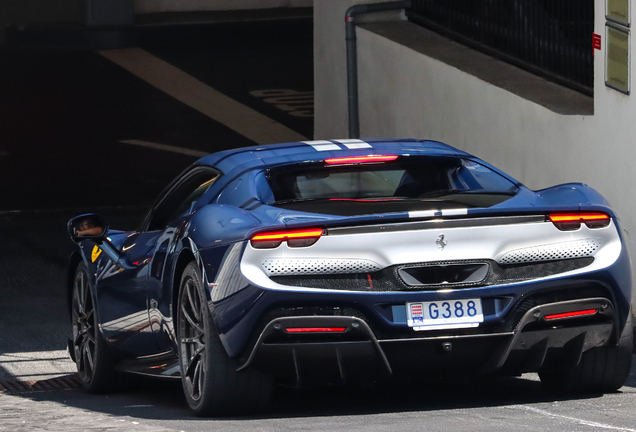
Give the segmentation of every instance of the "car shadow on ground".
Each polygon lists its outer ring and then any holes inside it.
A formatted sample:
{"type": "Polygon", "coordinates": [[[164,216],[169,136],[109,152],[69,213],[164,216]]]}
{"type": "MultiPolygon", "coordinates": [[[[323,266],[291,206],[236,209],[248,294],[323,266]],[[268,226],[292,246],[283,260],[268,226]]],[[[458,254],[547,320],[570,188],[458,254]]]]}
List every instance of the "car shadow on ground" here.
{"type": "MultiPolygon", "coordinates": [[[[456,379],[425,383],[417,382],[400,382],[381,384],[367,388],[349,386],[296,390],[285,388],[277,388],[273,402],[266,412],[257,416],[242,417],[246,419],[274,419],[314,417],[352,416],[389,413],[442,411],[473,408],[494,407],[601,398],[602,394],[555,395],[545,390],[535,374],[525,374],[520,377],[483,377],[471,379],[456,379]]],[[[51,401],[78,408],[116,416],[127,416],[139,419],[160,420],[196,420],[187,407],[179,380],[167,381],[144,379],[133,391],[104,395],[93,395],[77,390],[20,393],[15,395],[37,401],[51,401]]],[[[625,385],[617,394],[628,392],[636,386],[636,366],[634,361],[632,371],[625,385]]]]}

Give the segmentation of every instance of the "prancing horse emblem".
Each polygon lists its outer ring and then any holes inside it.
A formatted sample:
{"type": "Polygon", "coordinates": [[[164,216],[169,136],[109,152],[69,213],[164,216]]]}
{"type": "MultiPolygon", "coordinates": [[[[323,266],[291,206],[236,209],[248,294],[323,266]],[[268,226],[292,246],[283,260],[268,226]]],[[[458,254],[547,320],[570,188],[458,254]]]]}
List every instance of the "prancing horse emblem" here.
{"type": "Polygon", "coordinates": [[[440,249],[442,251],[447,244],[447,243],[445,240],[444,234],[440,234],[437,239],[435,243],[437,244],[440,249]]]}

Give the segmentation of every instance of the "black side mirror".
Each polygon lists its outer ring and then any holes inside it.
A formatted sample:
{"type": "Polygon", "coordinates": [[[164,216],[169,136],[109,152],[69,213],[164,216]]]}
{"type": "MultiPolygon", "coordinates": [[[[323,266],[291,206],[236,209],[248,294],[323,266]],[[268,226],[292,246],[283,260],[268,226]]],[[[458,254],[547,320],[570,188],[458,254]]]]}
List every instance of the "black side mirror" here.
{"type": "Polygon", "coordinates": [[[77,243],[87,239],[100,243],[104,240],[108,229],[108,225],[104,218],[97,214],[84,214],[73,218],[68,222],[67,227],[71,240],[77,243]]]}

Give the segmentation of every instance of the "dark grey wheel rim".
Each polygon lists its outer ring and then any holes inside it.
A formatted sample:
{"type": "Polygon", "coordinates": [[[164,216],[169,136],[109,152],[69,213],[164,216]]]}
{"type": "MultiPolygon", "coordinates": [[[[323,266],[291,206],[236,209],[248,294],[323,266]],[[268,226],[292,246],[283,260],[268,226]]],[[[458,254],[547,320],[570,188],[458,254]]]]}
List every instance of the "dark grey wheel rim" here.
{"type": "Polygon", "coordinates": [[[91,382],[95,369],[96,337],[94,321],[94,309],[87,275],[82,269],[76,273],[73,288],[72,308],[73,328],[73,343],[74,351],[78,373],[81,380],[86,383],[91,382]]]}
{"type": "Polygon", "coordinates": [[[191,399],[196,402],[202,398],[202,391],[207,369],[206,362],[205,327],[204,320],[206,316],[203,308],[205,304],[202,300],[196,282],[192,277],[188,276],[181,287],[179,331],[183,378],[186,390],[191,399]]]}

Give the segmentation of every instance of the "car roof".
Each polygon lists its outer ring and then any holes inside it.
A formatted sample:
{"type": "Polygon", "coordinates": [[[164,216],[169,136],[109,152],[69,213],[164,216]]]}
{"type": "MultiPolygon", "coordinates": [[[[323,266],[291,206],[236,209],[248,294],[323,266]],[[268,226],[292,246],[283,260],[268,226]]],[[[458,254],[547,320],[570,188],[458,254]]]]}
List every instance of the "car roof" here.
{"type": "Polygon", "coordinates": [[[262,166],[273,167],[282,165],[316,161],[321,161],[327,158],[361,155],[384,155],[388,154],[407,155],[448,156],[472,156],[467,153],[445,144],[436,141],[409,139],[389,140],[373,139],[369,140],[351,139],[342,139],[338,140],[321,140],[285,143],[247,147],[219,152],[201,158],[196,164],[213,166],[226,173],[242,166],[262,166]]]}

